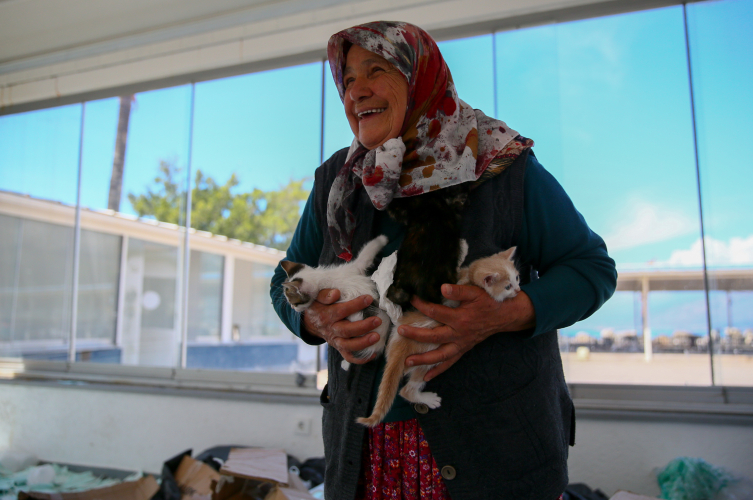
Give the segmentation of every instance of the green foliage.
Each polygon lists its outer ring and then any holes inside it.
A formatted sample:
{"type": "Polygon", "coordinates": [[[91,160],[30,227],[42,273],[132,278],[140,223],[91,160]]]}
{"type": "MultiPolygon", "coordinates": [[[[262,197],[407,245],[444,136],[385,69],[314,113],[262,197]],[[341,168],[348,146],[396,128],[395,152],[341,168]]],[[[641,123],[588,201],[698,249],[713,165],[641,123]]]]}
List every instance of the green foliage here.
{"type": "MultiPolygon", "coordinates": [[[[234,173],[223,186],[197,169],[192,190],[191,228],[283,250],[288,248],[300,216],[301,204],[308,198],[308,191],[303,188],[304,179],[291,181],[276,191],[265,191],[257,189],[247,193],[233,194],[232,190],[240,183],[234,173]]],[[[181,169],[169,162],[160,161],[159,174],[154,180],[154,185],[146,189],[146,194],[137,195],[129,193],[128,198],[133,208],[140,217],[148,216],[164,222],[181,224],[180,209],[185,199],[185,190],[177,183],[181,169]]]]}

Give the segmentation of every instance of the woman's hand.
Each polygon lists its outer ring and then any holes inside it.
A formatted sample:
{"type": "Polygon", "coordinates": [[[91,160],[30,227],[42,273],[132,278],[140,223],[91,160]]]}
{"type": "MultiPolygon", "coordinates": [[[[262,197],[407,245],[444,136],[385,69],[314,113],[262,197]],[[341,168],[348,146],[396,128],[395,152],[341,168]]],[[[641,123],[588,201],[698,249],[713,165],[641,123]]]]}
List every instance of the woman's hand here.
{"type": "Polygon", "coordinates": [[[365,295],[347,302],[337,303],[340,297],[340,292],[336,289],[322,289],[316,299],[303,315],[304,328],[311,334],[321,338],[340,352],[344,359],[350,363],[363,364],[374,358],[360,359],[355,357],[351,354],[368,347],[376,343],[379,339],[379,334],[373,331],[382,323],[377,316],[354,322],[347,320],[348,316],[361,310],[370,305],[373,300],[371,296],[365,295]]]}
{"type": "Polygon", "coordinates": [[[442,288],[443,297],[461,302],[457,309],[423,301],[415,296],[411,302],[414,307],[427,316],[443,324],[432,329],[412,327],[407,325],[400,326],[398,332],[408,338],[423,342],[441,344],[438,348],[425,353],[408,357],[406,361],[406,366],[438,364],[427,373],[423,380],[428,381],[447,370],[451,366],[465,353],[494,333],[524,330],[535,326],[535,313],[532,303],[526,293],[521,291],[514,297],[498,303],[482,289],[476,286],[453,285],[445,284],[442,288]]]}

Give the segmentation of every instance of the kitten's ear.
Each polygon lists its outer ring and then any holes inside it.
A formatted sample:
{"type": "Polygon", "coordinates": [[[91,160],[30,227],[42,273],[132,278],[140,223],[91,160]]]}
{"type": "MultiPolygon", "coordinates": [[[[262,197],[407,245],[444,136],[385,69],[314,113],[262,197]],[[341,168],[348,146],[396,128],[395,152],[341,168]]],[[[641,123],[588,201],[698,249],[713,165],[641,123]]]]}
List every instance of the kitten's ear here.
{"type": "Polygon", "coordinates": [[[288,277],[291,277],[301,270],[303,268],[303,264],[301,264],[290,261],[283,260],[279,263],[286,273],[288,277]]]}
{"type": "Polygon", "coordinates": [[[491,286],[495,284],[500,281],[500,277],[501,278],[499,273],[491,273],[493,274],[489,274],[484,277],[484,284],[487,286],[491,286]]]}
{"type": "Polygon", "coordinates": [[[502,257],[511,261],[513,261],[514,255],[517,248],[518,247],[514,246],[498,254],[502,257]]]}

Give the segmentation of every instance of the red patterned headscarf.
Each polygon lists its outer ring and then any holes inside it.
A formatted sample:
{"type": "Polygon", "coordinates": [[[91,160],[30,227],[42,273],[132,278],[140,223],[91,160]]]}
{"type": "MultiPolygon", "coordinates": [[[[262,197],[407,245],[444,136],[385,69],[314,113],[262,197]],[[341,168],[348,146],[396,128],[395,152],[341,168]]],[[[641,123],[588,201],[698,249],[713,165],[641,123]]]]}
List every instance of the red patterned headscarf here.
{"type": "Polygon", "coordinates": [[[356,221],[351,209],[356,201],[355,191],[362,185],[366,190],[375,208],[383,211],[394,198],[408,197],[478,179],[494,158],[501,154],[516,156],[533,143],[516,141],[518,134],[501,121],[488,117],[479,110],[475,110],[459,99],[449,70],[434,40],[421,28],[408,23],[380,21],[356,26],[337,33],[330,38],[328,45],[328,58],[332,74],[341,98],[344,98],[343,72],[345,65],[345,43],[357,45],[386,59],[405,77],[408,84],[408,104],[400,137],[391,139],[373,150],[368,150],[355,138],[350,148],[345,164],[337,175],[330,191],[327,212],[329,230],[336,254],[348,262],[352,257],[351,243],[356,221]]]}

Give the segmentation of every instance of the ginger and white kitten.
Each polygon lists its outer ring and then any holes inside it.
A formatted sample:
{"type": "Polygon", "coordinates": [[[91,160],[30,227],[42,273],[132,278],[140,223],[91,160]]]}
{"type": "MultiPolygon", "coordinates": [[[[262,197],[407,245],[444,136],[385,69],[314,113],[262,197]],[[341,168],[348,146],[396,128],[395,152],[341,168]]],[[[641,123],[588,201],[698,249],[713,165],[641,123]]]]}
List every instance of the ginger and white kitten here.
{"type": "MultiPolygon", "coordinates": [[[[400,395],[409,402],[426,404],[430,408],[439,408],[442,398],[433,392],[422,392],[425,385],[424,376],[434,365],[422,365],[405,369],[405,360],[411,355],[424,353],[439,347],[439,344],[418,342],[397,334],[397,328],[401,325],[406,325],[424,328],[435,328],[441,324],[417,311],[406,312],[392,330],[386,349],[387,360],[374,409],[370,417],[356,419],[357,422],[369,427],[374,427],[381,422],[390,409],[403,376],[408,375],[409,379],[404,387],[400,390],[400,395]]],[[[520,290],[520,277],[513,260],[515,246],[507,250],[494,255],[476,260],[467,267],[458,270],[458,284],[465,285],[469,284],[481,287],[493,298],[499,302],[517,295],[520,290]]],[[[460,303],[444,299],[444,306],[457,307],[460,303]]]]}
{"type": "MultiPolygon", "coordinates": [[[[348,263],[314,268],[307,265],[283,260],[281,265],[289,277],[283,284],[285,298],[296,312],[303,312],[310,307],[322,289],[335,288],[341,292],[339,302],[349,301],[363,295],[371,295],[374,300],[368,308],[348,316],[349,321],[359,321],[367,317],[378,316],[381,320],[381,324],[376,330],[380,337],[380,341],[369,347],[352,354],[359,359],[365,359],[383,351],[391,323],[386,313],[377,307],[379,297],[375,284],[365,272],[373,263],[377,255],[389,240],[384,236],[379,236],[366,244],[355,259],[348,263]]],[[[341,365],[344,370],[348,370],[350,363],[344,360],[341,365]]]]}

